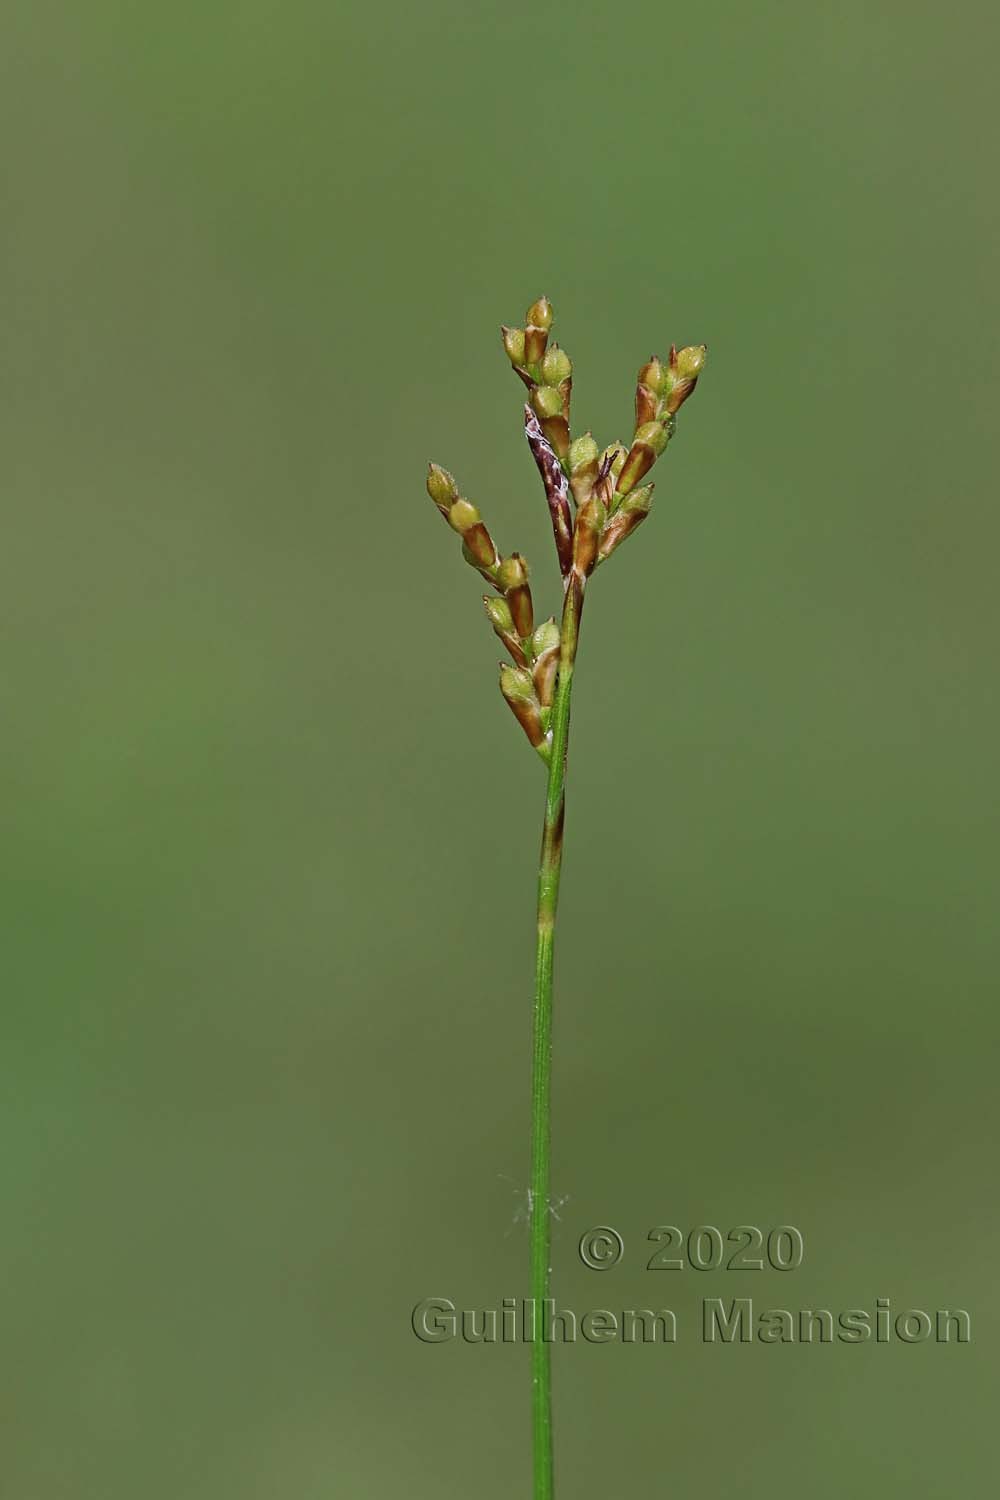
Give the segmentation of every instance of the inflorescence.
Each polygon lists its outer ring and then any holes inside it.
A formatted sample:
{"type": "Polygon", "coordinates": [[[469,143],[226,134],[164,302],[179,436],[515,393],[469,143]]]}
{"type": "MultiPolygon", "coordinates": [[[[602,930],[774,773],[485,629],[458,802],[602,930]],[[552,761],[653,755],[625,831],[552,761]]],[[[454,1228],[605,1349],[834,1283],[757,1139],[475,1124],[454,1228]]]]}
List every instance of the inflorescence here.
{"type": "Polygon", "coordinates": [[[500,664],[500,690],[535,750],[548,763],[552,745],[551,717],[560,664],[575,657],[575,638],[586,580],[648,516],[654,485],[642,482],[673,437],[677,412],[694,390],[706,359],[705,344],[671,349],[665,361],[654,356],[638,370],[634,433],[630,446],[615,441],[601,450],[590,431],[573,440],[569,429],[573,363],[562,348],[549,340],[554,316],[550,302],[542,296],[528,308],[524,327],[502,327],[503,345],[514,370],[528,390],[523,419],[526,437],[544,485],[564,589],[573,595],[574,609],[564,612],[562,629],[553,616],[536,625],[527,562],[518,551],[502,556],[476,506],[461,494],[451,473],[431,462],[426,489],[443,517],[462,539],[463,555],[495,591],[483,600],[490,623],[512,660],[500,664]]]}

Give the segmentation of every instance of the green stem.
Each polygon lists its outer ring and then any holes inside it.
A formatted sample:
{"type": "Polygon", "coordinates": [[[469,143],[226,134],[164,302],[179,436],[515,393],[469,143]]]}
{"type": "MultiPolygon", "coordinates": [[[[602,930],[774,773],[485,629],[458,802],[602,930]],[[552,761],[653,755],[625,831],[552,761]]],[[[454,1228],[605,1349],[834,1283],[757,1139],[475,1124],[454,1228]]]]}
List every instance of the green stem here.
{"type": "Polygon", "coordinates": [[[552,735],[538,889],[536,979],[533,1018],[533,1042],[530,1231],[531,1295],[534,1311],[532,1344],[533,1500],[550,1500],[553,1495],[553,1455],[551,1413],[551,1344],[542,1338],[544,1309],[550,1286],[550,1152],[551,1130],[551,1057],[554,932],[561,869],[565,796],[564,791],[573,675],[583,597],[584,578],[571,570],[567,582],[561,629],[560,663],[551,719],[552,735]]]}

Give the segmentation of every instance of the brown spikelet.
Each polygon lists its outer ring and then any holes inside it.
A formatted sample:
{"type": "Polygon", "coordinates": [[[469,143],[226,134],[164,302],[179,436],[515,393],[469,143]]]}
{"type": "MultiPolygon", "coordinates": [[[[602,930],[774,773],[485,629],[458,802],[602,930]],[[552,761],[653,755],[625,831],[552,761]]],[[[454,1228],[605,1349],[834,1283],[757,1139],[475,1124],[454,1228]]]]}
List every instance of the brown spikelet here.
{"type": "Polygon", "coordinates": [[[639,483],[665,449],[673,426],[669,417],[662,421],[645,424],[637,431],[631,447],[619,474],[616,488],[619,495],[625,495],[639,483]]]}
{"type": "Polygon", "coordinates": [[[570,444],[570,433],[567,419],[561,412],[553,416],[541,419],[541,427],[548,442],[560,460],[564,460],[568,455],[570,444]]]}
{"type": "Polygon", "coordinates": [[[655,460],[655,455],[648,442],[636,441],[630,450],[620,476],[617,487],[619,493],[624,493],[640,482],[655,460]]]}
{"type": "Polygon", "coordinates": [[[573,541],[573,571],[586,577],[592,572],[596,564],[601,531],[604,515],[604,507],[596,492],[581,506],[576,518],[573,541]]]}
{"type": "Polygon", "coordinates": [[[692,393],[696,385],[698,376],[679,380],[672,388],[666,400],[665,407],[666,412],[671,415],[675,414],[684,402],[692,393]]]}
{"type": "Polygon", "coordinates": [[[492,568],[499,558],[493,539],[484,523],[480,520],[463,533],[464,546],[469,557],[478,568],[492,568]]]}
{"type": "Polygon", "coordinates": [[[539,748],[545,740],[545,733],[541,722],[540,707],[531,678],[527,673],[512,669],[500,663],[500,688],[505,699],[534,748],[539,748]]]}
{"type": "Polygon", "coordinates": [[[530,637],[534,628],[533,603],[530,587],[526,582],[508,591],[506,595],[513,619],[516,632],[523,639],[530,637]]]}
{"type": "Polygon", "coordinates": [[[504,619],[500,620],[495,615],[493,611],[503,603],[488,595],[483,595],[483,603],[495,634],[509,652],[514,664],[525,669],[529,663],[527,654],[513,627],[513,622],[508,610],[504,619]]]}
{"type": "Polygon", "coordinates": [[[604,562],[621,543],[646,519],[651,505],[653,486],[649,485],[640,490],[634,490],[627,499],[606,522],[600,540],[598,554],[598,563],[604,562]]]}
{"type": "Polygon", "coordinates": [[[560,654],[560,647],[558,642],[540,654],[536,660],[533,671],[533,677],[540,704],[544,707],[551,706],[553,699],[560,654]]]}
{"type": "Polygon", "coordinates": [[[546,329],[528,323],[525,329],[526,364],[539,364],[544,355],[548,340],[548,333],[546,329]]]}
{"type": "Polygon", "coordinates": [[[513,699],[507,698],[508,703],[532,746],[537,749],[544,739],[544,731],[542,727],[538,704],[521,699],[513,699]]]}
{"type": "Polygon", "coordinates": [[[635,425],[636,429],[655,419],[657,412],[658,399],[654,392],[646,385],[640,382],[636,387],[635,404],[635,425]]]}

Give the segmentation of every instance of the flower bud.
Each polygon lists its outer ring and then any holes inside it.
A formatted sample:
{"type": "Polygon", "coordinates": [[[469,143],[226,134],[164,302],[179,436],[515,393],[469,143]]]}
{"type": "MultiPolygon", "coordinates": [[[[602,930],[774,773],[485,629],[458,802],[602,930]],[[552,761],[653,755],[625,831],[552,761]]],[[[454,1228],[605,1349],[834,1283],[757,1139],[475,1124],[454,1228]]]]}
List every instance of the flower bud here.
{"type": "Polygon", "coordinates": [[[667,445],[668,435],[664,426],[661,422],[652,421],[640,428],[636,435],[636,440],[643,442],[649,446],[655,457],[660,456],[667,445]]]}
{"type": "Polygon", "coordinates": [[[572,363],[568,355],[560,346],[553,344],[547,348],[541,363],[541,373],[544,381],[548,386],[558,387],[563,381],[568,380],[572,372],[572,363]]]}
{"type": "Polygon", "coordinates": [[[545,711],[551,707],[554,697],[559,665],[559,649],[557,646],[536,659],[533,671],[533,678],[542,714],[542,722],[545,727],[547,722],[545,711]]]}
{"type": "Polygon", "coordinates": [[[448,520],[453,529],[461,535],[463,540],[463,551],[467,561],[478,569],[492,570],[498,560],[495,544],[476,507],[462,497],[453,503],[448,514],[448,520]]]}
{"type": "Polygon", "coordinates": [[[537,657],[554,647],[558,648],[560,641],[559,627],[553,617],[549,617],[536,628],[532,636],[532,647],[537,657]]]}
{"type": "Polygon", "coordinates": [[[500,690],[534,748],[541,749],[546,739],[541,720],[540,705],[537,698],[532,677],[528,671],[502,663],[500,667],[500,690]]]}
{"type": "Polygon", "coordinates": [[[524,558],[516,553],[501,561],[497,575],[498,585],[505,593],[516,633],[522,640],[530,637],[533,630],[533,603],[528,581],[528,570],[524,558]]]}
{"type": "Polygon", "coordinates": [[[542,296],[529,307],[526,314],[526,323],[533,325],[543,330],[547,333],[551,328],[553,320],[553,312],[552,305],[546,297],[542,296]]]}
{"type": "Polygon", "coordinates": [[[531,675],[527,670],[511,666],[505,663],[500,663],[500,682],[501,690],[508,701],[514,700],[533,701],[535,696],[533,683],[531,675]]]}
{"type": "Polygon", "coordinates": [[[504,325],[501,330],[504,347],[508,357],[514,366],[523,366],[526,358],[525,330],[521,328],[511,328],[504,325]]]}
{"type": "Polygon", "coordinates": [[[652,483],[635,489],[622,499],[616,514],[625,515],[633,514],[643,516],[648,515],[652,500],[654,485],[652,483]]]}
{"type": "Polygon", "coordinates": [[[591,462],[596,462],[599,456],[599,450],[592,433],[588,432],[573,441],[570,447],[568,459],[571,471],[578,469],[591,462]]]}
{"type": "Polygon", "coordinates": [[[513,622],[509,606],[504,598],[484,596],[484,605],[489,619],[495,631],[499,633],[510,633],[513,629],[513,622]]]}
{"type": "Polygon", "coordinates": [[[476,507],[465,498],[456,498],[450,507],[447,518],[450,526],[463,537],[466,532],[480,521],[480,516],[476,507]]]}
{"type": "Polygon", "coordinates": [[[467,530],[463,537],[463,554],[472,565],[491,575],[497,560],[497,553],[494,541],[485,525],[481,522],[467,530]]]}
{"type": "Polygon", "coordinates": [[[665,401],[664,406],[666,413],[673,417],[687,398],[691,395],[697,382],[697,377],[676,380],[671,390],[665,401]]]}
{"type": "Polygon", "coordinates": [[[620,505],[604,526],[599,546],[598,562],[604,562],[627,536],[631,534],[649,513],[654,488],[651,484],[632,490],[622,501],[620,505]]]}
{"type": "Polygon", "coordinates": [[[638,378],[639,383],[645,385],[657,396],[664,394],[668,377],[666,369],[658,356],[653,355],[647,363],[640,368],[638,378]]]}
{"type": "Polygon", "coordinates": [[[536,387],[531,396],[532,405],[539,418],[543,420],[561,415],[563,407],[562,395],[554,386],[544,384],[536,387]]]}
{"type": "MultiPolygon", "coordinates": [[[[563,391],[552,386],[540,385],[534,389],[531,399],[532,406],[540,420],[543,433],[560,460],[565,460],[569,447],[569,430],[568,421],[565,415],[565,401],[563,391]]],[[[564,390],[568,393],[568,386],[564,385],[564,390]]]]}
{"type": "Polygon", "coordinates": [[[617,480],[616,491],[620,494],[625,494],[641,480],[665,448],[668,440],[668,433],[661,422],[649,422],[640,427],[617,480]]]}
{"type": "Polygon", "coordinates": [[[671,378],[670,387],[664,402],[665,411],[670,415],[675,414],[694,389],[699,375],[704,366],[707,352],[707,345],[685,346],[679,351],[672,347],[670,361],[671,378]]]}
{"type": "Polygon", "coordinates": [[[599,451],[592,434],[588,433],[574,441],[570,446],[567,462],[570,470],[570,485],[577,505],[583,504],[592,492],[594,483],[598,472],[599,451]]]}
{"type": "Polygon", "coordinates": [[[659,399],[653,388],[641,382],[636,386],[635,407],[635,430],[655,419],[658,409],[659,399]]]}
{"type": "Polygon", "coordinates": [[[456,483],[452,475],[440,466],[432,462],[428,467],[426,486],[429,495],[446,519],[452,503],[459,497],[456,483]]]}
{"type": "Polygon", "coordinates": [[[576,519],[573,538],[573,567],[576,572],[586,577],[592,572],[596,564],[601,530],[604,519],[604,505],[595,492],[579,509],[576,519]]]}
{"type": "Polygon", "coordinates": [[[684,379],[694,379],[701,373],[706,360],[707,348],[705,344],[694,346],[686,346],[677,352],[675,366],[677,375],[684,379]]]}
{"type": "Polygon", "coordinates": [[[531,639],[535,658],[533,677],[536,692],[543,712],[544,725],[544,710],[550,706],[553,699],[560,654],[560,630],[554,619],[550,618],[537,627],[531,639]]]}
{"type": "Polygon", "coordinates": [[[524,668],[528,663],[528,658],[515,630],[510,607],[505,599],[491,596],[484,596],[483,601],[486,612],[495,633],[510,653],[517,666],[524,668]]]}
{"type": "Polygon", "coordinates": [[[547,336],[545,331],[530,324],[525,329],[526,337],[525,363],[530,371],[538,372],[546,348],[547,336]]]}
{"type": "Polygon", "coordinates": [[[528,570],[524,558],[519,554],[515,553],[501,561],[498,572],[498,584],[506,592],[526,584],[528,580],[528,570]]]}
{"type": "Polygon", "coordinates": [[[552,324],[552,307],[545,297],[537,300],[528,310],[526,316],[526,363],[530,366],[538,365],[545,354],[549,330],[552,324]]]}

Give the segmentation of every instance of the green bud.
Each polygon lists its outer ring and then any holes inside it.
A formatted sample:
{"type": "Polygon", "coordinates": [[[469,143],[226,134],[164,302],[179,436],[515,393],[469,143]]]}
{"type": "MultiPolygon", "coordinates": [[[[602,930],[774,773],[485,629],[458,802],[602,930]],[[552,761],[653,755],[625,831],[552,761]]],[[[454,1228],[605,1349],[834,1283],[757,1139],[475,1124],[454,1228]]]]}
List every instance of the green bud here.
{"type": "Polygon", "coordinates": [[[508,357],[513,365],[523,366],[525,362],[525,330],[521,328],[511,328],[504,325],[501,330],[504,347],[508,357]]]}
{"type": "Polygon", "coordinates": [[[598,470],[599,451],[592,434],[588,432],[570,445],[568,460],[570,471],[570,485],[577,504],[582,505],[591,495],[598,470]]]}
{"type": "Polygon", "coordinates": [[[648,515],[652,501],[653,484],[634,490],[624,498],[618,508],[608,520],[603,529],[599,544],[598,563],[605,561],[648,515]]]}
{"type": "Polygon", "coordinates": [[[560,634],[559,627],[554,619],[551,617],[537,626],[532,637],[532,647],[537,657],[560,645],[560,634]]]}
{"type": "Polygon", "coordinates": [[[545,756],[545,731],[542,725],[540,707],[531,674],[526,670],[500,663],[500,690],[533,747],[545,756]]]}
{"type": "Polygon", "coordinates": [[[683,379],[693,379],[697,377],[704,367],[707,354],[707,348],[705,344],[694,346],[686,346],[677,352],[675,368],[678,375],[683,379]]]}
{"type": "Polygon", "coordinates": [[[659,357],[653,355],[647,363],[641,367],[638,376],[638,382],[650,388],[656,396],[663,395],[668,387],[668,373],[659,357]]]}
{"type": "Polygon", "coordinates": [[[532,405],[538,416],[544,420],[562,414],[563,406],[562,394],[554,387],[550,385],[540,385],[533,391],[531,399],[532,405]]]}
{"type": "Polygon", "coordinates": [[[476,507],[463,497],[454,501],[449,510],[447,519],[452,528],[462,536],[480,521],[480,516],[476,507]]]}
{"type": "Polygon", "coordinates": [[[506,595],[512,618],[515,634],[522,639],[530,638],[534,627],[532,595],[528,584],[528,568],[521,554],[516,553],[501,561],[497,571],[497,583],[506,595]]]}
{"type": "Polygon", "coordinates": [[[552,306],[548,299],[543,296],[536,300],[528,309],[526,315],[526,323],[548,332],[552,325],[553,319],[553,311],[552,306]]]}
{"type": "Polygon", "coordinates": [[[679,351],[672,347],[670,359],[670,385],[663,403],[665,411],[671,416],[676,413],[695,388],[699,375],[705,364],[707,348],[704,344],[697,346],[687,346],[679,351]]]}
{"type": "Polygon", "coordinates": [[[484,596],[484,605],[491,624],[496,632],[507,635],[513,631],[513,620],[509,606],[504,598],[484,596]]]}
{"type": "Polygon", "coordinates": [[[528,568],[521,554],[514,554],[501,561],[498,572],[498,584],[506,592],[515,588],[522,587],[528,581],[528,568]]]}
{"type": "Polygon", "coordinates": [[[651,506],[654,488],[652,483],[633,490],[623,499],[616,514],[647,515],[651,506]]]}
{"type": "Polygon", "coordinates": [[[489,596],[484,596],[483,601],[488,617],[495,633],[510,653],[516,665],[521,668],[528,666],[528,657],[515,628],[513,614],[506,599],[489,596]]]}
{"type": "Polygon", "coordinates": [[[599,455],[599,450],[591,432],[589,432],[571,442],[569,453],[569,463],[571,471],[578,469],[589,463],[596,461],[599,455]]]}
{"type": "Polygon", "coordinates": [[[446,512],[458,497],[458,491],[456,483],[452,475],[442,467],[433,462],[429,464],[426,485],[428,493],[435,504],[446,512]]]}
{"type": "Polygon", "coordinates": [[[504,663],[500,668],[500,684],[502,693],[508,700],[517,699],[528,701],[533,701],[535,697],[534,686],[532,676],[527,670],[504,663]]]}
{"type": "Polygon", "coordinates": [[[538,699],[542,709],[542,727],[548,729],[544,711],[552,705],[558,671],[560,654],[558,638],[555,643],[548,646],[536,655],[532,671],[534,685],[538,699]]]}
{"type": "Polygon", "coordinates": [[[623,495],[632,489],[645,475],[667,445],[668,433],[662,422],[649,422],[640,427],[617,480],[616,491],[623,495]]]}
{"type": "Polygon", "coordinates": [[[697,382],[697,377],[677,378],[664,402],[664,408],[669,417],[673,417],[694,390],[697,382]]]}
{"type": "Polygon", "coordinates": [[[647,444],[656,458],[660,456],[667,445],[668,435],[663,424],[652,420],[640,427],[635,436],[635,441],[647,444]]]}
{"type": "Polygon", "coordinates": [[[560,346],[553,344],[547,348],[541,364],[541,371],[543,379],[547,385],[557,387],[564,381],[569,379],[572,373],[572,363],[569,357],[560,346]]]}
{"type": "Polygon", "coordinates": [[[530,369],[539,365],[545,354],[549,330],[552,324],[552,307],[544,297],[537,300],[528,310],[526,316],[526,363],[530,369]]]}

